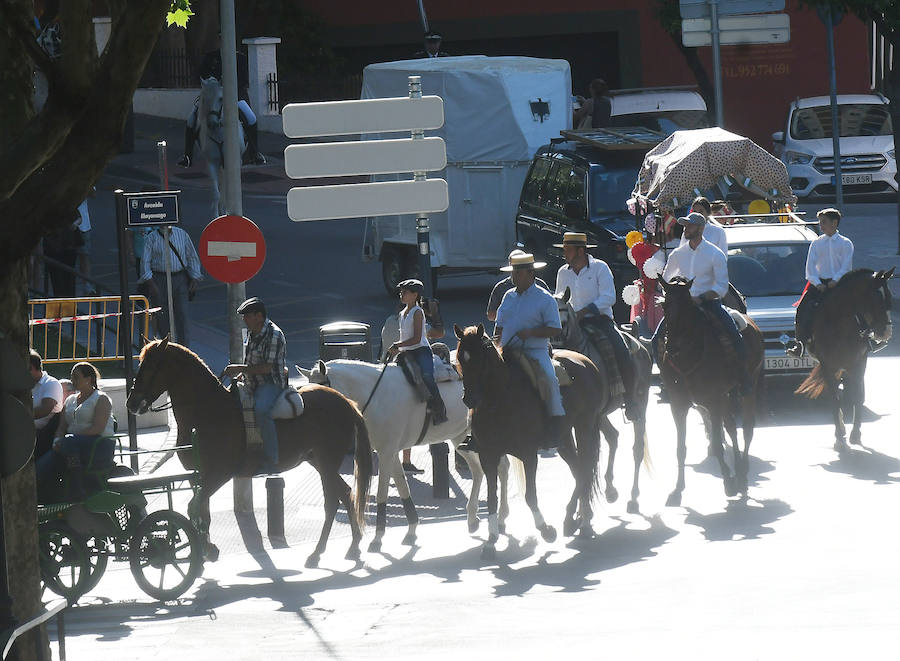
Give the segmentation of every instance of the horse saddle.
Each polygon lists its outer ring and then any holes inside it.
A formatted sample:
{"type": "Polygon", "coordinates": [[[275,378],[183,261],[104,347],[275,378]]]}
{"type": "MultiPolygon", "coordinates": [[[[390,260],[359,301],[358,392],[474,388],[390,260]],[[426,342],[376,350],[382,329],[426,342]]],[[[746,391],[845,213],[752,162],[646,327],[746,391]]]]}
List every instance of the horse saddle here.
{"type": "Polygon", "coordinates": [[[581,323],[581,327],[588,341],[595,349],[601,360],[597,365],[598,369],[606,372],[610,396],[617,397],[624,395],[625,391],[624,382],[611,341],[604,330],[589,315],[581,323]]]}
{"type": "MultiPolygon", "coordinates": [[[[514,358],[522,369],[532,385],[538,392],[543,402],[548,403],[550,399],[549,391],[550,385],[547,381],[545,374],[538,361],[532,358],[523,352],[504,348],[504,358],[514,358]]],[[[561,389],[570,385],[574,382],[563,365],[553,357],[551,360],[558,383],[561,389]]]]}
{"type": "MultiPolygon", "coordinates": [[[[257,426],[254,406],[255,402],[253,390],[243,382],[236,382],[232,387],[238,394],[242,412],[245,430],[245,435],[248,447],[262,447],[263,441],[257,426]]],[[[304,412],[304,405],[302,397],[294,387],[286,387],[278,396],[273,406],[271,415],[272,419],[289,419],[299,417],[304,412]]]]}

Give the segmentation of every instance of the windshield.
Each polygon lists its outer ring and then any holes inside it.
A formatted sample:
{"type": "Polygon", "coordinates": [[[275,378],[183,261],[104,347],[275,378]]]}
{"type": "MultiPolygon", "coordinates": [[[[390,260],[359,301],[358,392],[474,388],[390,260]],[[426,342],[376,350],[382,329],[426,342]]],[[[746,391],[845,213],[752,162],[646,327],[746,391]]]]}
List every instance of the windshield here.
{"type": "Polygon", "coordinates": [[[730,246],[728,253],[728,272],[731,283],[746,296],[765,296],[800,295],[806,285],[805,267],[809,244],[803,243],[789,243],[785,244],[755,244],[743,246],[730,246]]]}
{"type": "Polygon", "coordinates": [[[606,171],[595,169],[591,172],[590,181],[590,216],[618,213],[626,209],[626,201],[630,198],[635,186],[637,174],[635,170],[620,170],[606,171]]]}
{"type": "MultiPolygon", "coordinates": [[[[838,106],[840,133],[840,137],[879,136],[891,136],[893,132],[888,106],[884,104],[843,104],[838,106]]],[[[833,138],[831,106],[821,106],[799,109],[794,112],[791,119],[790,133],[792,138],[801,140],[806,139],[833,138]]]]}

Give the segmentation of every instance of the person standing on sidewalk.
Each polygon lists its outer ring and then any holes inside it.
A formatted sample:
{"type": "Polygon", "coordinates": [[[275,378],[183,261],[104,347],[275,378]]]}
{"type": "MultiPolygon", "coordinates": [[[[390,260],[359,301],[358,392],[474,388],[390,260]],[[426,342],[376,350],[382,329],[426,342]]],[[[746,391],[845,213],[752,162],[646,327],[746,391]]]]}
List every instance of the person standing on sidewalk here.
{"type": "Polygon", "coordinates": [[[271,416],[271,411],[278,396],[287,386],[287,370],[285,365],[286,343],[284,332],[267,317],[265,304],[258,297],[250,297],[237,308],[237,313],[242,315],[243,321],[249,331],[244,347],[243,364],[229,364],[224,371],[224,375],[233,378],[243,374],[246,383],[253,391],[256,423],[263,441],[264,458],[258,473],[263,474],[278,474],[279,449],[275,423],[271,416]]]}
{"type": "Polygon", "coordinates": [[[200,261],[195,248],[187,232],[178,227],[171,227],[167,244],[162,227],[145,236],[143,254],[141,260],[141,274],[138,281],[139,290],[146,290],[152,306],[160,306],[162,310],[157,317],[157,328],[159,336],[165,336],[169,331],[168,306],[165,271],[166,267],[166,253],[168,249],[172,278],[173,311],[177,342],[185,346],[190,346],[190,319],[188,303],[196,294],[198,283],[203,278],[200,261]]]}

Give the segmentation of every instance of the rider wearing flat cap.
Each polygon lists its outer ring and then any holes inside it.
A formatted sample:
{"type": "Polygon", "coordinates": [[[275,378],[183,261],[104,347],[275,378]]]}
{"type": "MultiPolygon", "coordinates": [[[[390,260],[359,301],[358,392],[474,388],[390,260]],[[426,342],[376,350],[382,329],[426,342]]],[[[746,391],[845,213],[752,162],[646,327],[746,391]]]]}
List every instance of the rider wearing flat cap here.
{"type": "Polygon", "coordinates": [[[705,216],[698,212],[692,212],[678,219],[678,223],[684,227],[684,242],[670,254],[662,276],[667,283],[677,276],[681,276],[692,282],[691,289],[692,298],[708,313],[717,320],[731,340],[737,354],[740,386],[743,393],[748,393],[752,387],[746,365],[746,349],[740,332],[731,316],[721,303],[728,290],[727,256],[721,250],[703,237],[703,233],[707,220],[705,216]]]}
{"type": "Polygon", "coordinates": [[[545,267],[545,263],[535,262],[533,254],[524,253],[510,257],[508,266],[501,267],[501,271],[510,272],[515,289],[507,291],[497,312],[495,334],[498,345],[520,350],[540,366],[549,385],[550,400],[548,404],[550,420],[548,447],[561,445],[568,430],[562,398],[549,351],[549,339],[561,333],[561,325],[556,301],[550,293],[535,284],[535,270],[545,267]]]}
{"type": "Polygon", "coordinates": [[[279,457],[277,435],[274,421],[271,416],[272,409],[278,396],[285,388],[287,371],[285,366],[286,340],[280,328],[267,318],[265,306],[259,298],[253,297],[244,301],[237,309],[249,331],[245,344],[242,364],[229,364],[225,369],[225,375],[233,378],[242,374],[246,383],[253,391],[257,426],[262,437],[265,459],[260,473],[276,473],[279,457]]]}

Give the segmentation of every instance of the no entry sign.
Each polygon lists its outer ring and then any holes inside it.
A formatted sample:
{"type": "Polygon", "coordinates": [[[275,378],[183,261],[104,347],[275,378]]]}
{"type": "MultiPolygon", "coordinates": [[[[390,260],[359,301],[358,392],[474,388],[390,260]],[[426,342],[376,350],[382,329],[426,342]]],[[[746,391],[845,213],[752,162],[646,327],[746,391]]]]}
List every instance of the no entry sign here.
{"type": "Polygon", "coordinates": [[[198,248],[199,257],[203,265],[213,278],[223,282],[233,284],[245,282],[257,274],[265,261],[266,247],[262,232],[257,225],[245,217],[233,215],[227,215],[214,219],[202,232],[198,248]]]}

